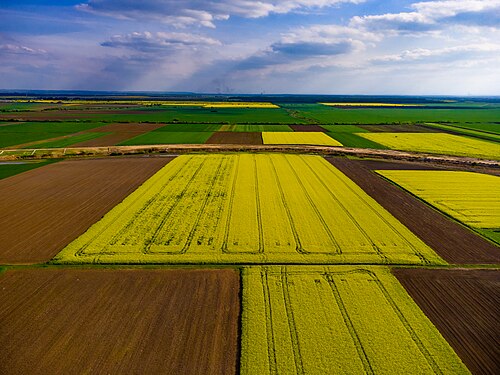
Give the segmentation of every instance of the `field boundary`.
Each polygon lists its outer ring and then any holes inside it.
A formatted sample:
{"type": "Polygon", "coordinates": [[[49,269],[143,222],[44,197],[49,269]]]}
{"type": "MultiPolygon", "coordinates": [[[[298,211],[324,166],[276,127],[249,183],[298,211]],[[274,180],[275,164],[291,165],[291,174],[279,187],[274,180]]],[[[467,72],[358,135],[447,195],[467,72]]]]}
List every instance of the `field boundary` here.
{"type": "Polygon", "coordinates": [[[432,154],[416,152],[357,148],[333,146],[295,145],[232,145],[188,144],[169,144],[164,145],[119,146],[103,147],[73,147],[46,149],[4,149],[0,157],[0,161],[33,159],[56,158],[92,157],[135,155],[142,154],[167,154],[212,153],[251,152],[309,154],[316,154],[326,156],[350,156],[415,161],[454,165],[480,166],[500,169],[500,161],[467,157],[432,154]]]}

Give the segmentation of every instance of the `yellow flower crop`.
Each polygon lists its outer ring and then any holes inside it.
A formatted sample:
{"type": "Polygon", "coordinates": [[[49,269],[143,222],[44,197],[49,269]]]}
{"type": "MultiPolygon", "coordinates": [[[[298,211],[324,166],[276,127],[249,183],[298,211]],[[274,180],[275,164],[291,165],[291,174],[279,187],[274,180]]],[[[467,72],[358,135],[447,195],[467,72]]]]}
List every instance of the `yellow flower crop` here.
{"type": "Polygon", "coordinates": [[[262,135],[264,144],[291,144],[312,145],[335,146],[342,146],[342,144],[336,140],[330,137],[326,134],[321,132],[263,132],[262,135]]]}
{"type": "Polygon", "coordinates": [[[243,301],[241,374],[363,374],[367,373],[384,374],[469,374],[468,370],[439,332],[422,312],[387,268],[382,267],[318,266],[264,266],[243,269],[243,301]]]}
{"type": "Polygon", "coordinates": [[[500,144],[492,142],[474,139],[468,137],[442,133],[355,133],[359,136],[383,145],[392,149],[410,151],[472,157],[500,160],[500,144]]]}
{"type": "Polygon", "coordinates": [[[55,259],[59,262],[77,263],[81,262],[128,263],[156,262],[169,263],[285,263],[377,263],[444,264],[442,260],[427,246],[354,183],[320,156],[272,154],[180,155],[152,177],[81,236],[65,248],[55,259]]]}

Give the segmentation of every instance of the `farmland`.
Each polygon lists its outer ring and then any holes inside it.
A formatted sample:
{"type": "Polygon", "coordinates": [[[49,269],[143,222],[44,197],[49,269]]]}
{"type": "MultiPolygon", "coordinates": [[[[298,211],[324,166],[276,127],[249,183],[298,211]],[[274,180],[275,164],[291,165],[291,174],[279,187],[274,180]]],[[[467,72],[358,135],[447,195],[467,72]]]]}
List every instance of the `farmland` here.
{"type": "Polygon", "coordinates": [[[62,263],[218,263],[255,263],[268,262],[341,263],[345,262],[366,263],[396,263],[439,264],[443,261],[428,247],[346,177],[320,157],[285,155],[240,155],[180,156],[170,163],[124,200],[84,234],[64,249],[55,259],[62,263]]]}
{"type": "Polygon", "coordinates": [[[230,270],[40,270],[10,270],[0,275],[0,374],[52,373],[63,374],[90,373],[131,373],[226,374],[235,373],[237,358],[237,342],[239,306],[238,299],[238,273],[230,270]],[[208,287],[211,293],[204,293],[208,287]],[[185,342],[191,342],[188,348],[185,342]]]}
{"type": "Polygon", "coordinates": [[[500,177],[477,173],[454,171],[379,171],[377,172],[435,207],[463,223],[484,232],[487,237],[500,244],[500,177]]]}
{"type": "Polygon", "coordinates": [[[283,133],[263,132],[262,136],[264,144],[294,144],[315,145],[338,146],[342,146],[342,144],[328,136],[324,133],[320,132],[303,132],[283,133]]]}
{"type": "Polygon", "coordinates": [[[68,243],[84,232],[95,222],[171,159],[167,158],[141,159],[137,158],[122,159],[63,161],[34,169],[0,181],[0,205],[2,209],[0,213],[0,264],[25,264],[48,261],[68,243]]]}
{"type": "Polygon", "coordinates": [[[453,270],[394,269],[394,273],[410,295],[452,346],[473,373],[498,373],[500,366],[498,360],[499,348],[497,344],[500,331],[498,308],[500,301],[500,294],[498,286],[500,282],[500,270],[480,270],[468,269],[453,270]]]}
{"type": "Polygon", "coordinates": [[[386,268],[320,267],[269,266],[265,267],[246,268],[243,274],[242,361],[241,374],[305,373],[314,374],[349,373],[412,373],[429,374],[442,373],[465,374],[469,372],[437,330],[408,296],[386,268]]]}
{"type": "Polygon", "coordinates": [[[460,264],[500,264],[500,253],[497,246],[484,239],[457,222],[449,219],[414,196],[409,194],[398,187],[374,174],[371,170],[383,170],[384,174],[391,170],[403,170],[414,169],[427,170],[431,167],[425,164],[360,160],[350,160],[343,158],[329,158],[328,160],[337,168],[344,173],[414,233],[439,254],[442,258],[451,263],[460,264]]]}
{"type": "Polygon", "coordinates": [[[500,144],[498,143],[474,139],[467,137],[448,134],[436,133],[427,134],[425,133],[360,133],[359,136],[388,147],[392,149],[422,152],[474,157],[500,160],[500,144]]]}
{"type": "Polygon", "coordinates": [[[500,263],[497,184],[500,172],[498,160],[499,104],[474,99],[446,100],[435,98],[352,98],[304,96],[172,95],[133,94],[101,97],[78,93],[73,97],[47,96],[29,103],[23,96],[0,105],[0,374],[62,373],[293,374],[421,373],[468,374],[498,373],[498,267],[500,263]]]}

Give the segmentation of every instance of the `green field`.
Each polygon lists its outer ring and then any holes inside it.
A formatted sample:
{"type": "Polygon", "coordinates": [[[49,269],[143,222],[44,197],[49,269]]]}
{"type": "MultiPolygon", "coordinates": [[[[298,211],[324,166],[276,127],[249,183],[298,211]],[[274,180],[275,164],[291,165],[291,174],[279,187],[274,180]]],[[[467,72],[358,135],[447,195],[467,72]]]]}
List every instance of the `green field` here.
{"type": "Polygon", "coordinates": [[[268,132],[294,132],[288,125],[223,125],[220,130],[221,131],[247,132],[263,132],[267,131],[268,132]]]}
{"type": "Polygon", "coordinates": [[[464,127],[460,125],[446,125],[434,123],[426,123],[425,126],[430,127],[437,129],[454,132],[473,137],[493,141],[500,142],[500,134],[496,134],[479,130],[476,130],[472,128],[464,127]]]}
{"type": "Polygon", "coordinates": [[[478,230],[492,240],[500,244],[500,177],[496,176],[470,172],[450,171],[394,171],[376,171],[381,175],[395,183],[450,216],[461,222],[478,230]]]}
{"type": "Polygon", "coordinates": [[[438,331],[413,301],[388,269],[380,267],[319,267],[270,266],[245,268],[243,275],[243,297],[241,374],[367,374],[468,374],[467,369],[438,331]]]}
{"type": "Polygon", "coordinates": [[[484,132],[497,134],[500,135],[500,123],[461,123],[459,124],[454,124],[454,126],[469,129],[476,130],[484,132]]]}
{"type": "Polygon", "coordinates": [[[369,132],[369,131],[355,125],[322,125],[321,127],[328,131],[326,132],[333,133],[348,133],[350,134],[355,133],[362,133],[369,132]]]}
{"type": "Polygon", "coordinates": [[[27,122],[25,123],[16,124],[4,126],[0,126],[0,147],[4,148],[10,146],[18,145],[52,138],[60,137],[87,130],[93,129],[105,125],[101,123],[57,122],[27,122]]]}
{"type": "Polygon", "coordinates": [[[31,149],[35,148],[39,149],[44,148],[59,148],[68,147],[75,144],[104,136],[113,133],[107,132],[91,132],[70,136],[68,136],[63,138],[41,143],[31,144],[22,148],[27,148],[31,149]]]}
{"type": "Polygon", "coordinates": [[[46,160],[31,162],[0,162],[0,179],[6,178],[11,176],[31,170],[49,164],[53,163],[58,161],[58,159],[50,159],[46,160]]]}
{"type": "Polygon", "coordinates": [[[360,133],[359,136],[393,149],[397,150],[410,151],[472,157],[500,160],[500,144],[483,140],[474,139],[468,137],[442,133],[360,133]]]}
{"type": "Polygon", "coordinates": [[[345,132],[333,133],[334,132],[329,132],[325,134],[327,134],[331,137],[339,142],[346,147],[362,148],[377,149],[387,149],[387,147],[360,136],[358,134],[345,132]]]}
{"type": "Polygon", "coordinates": [[[155,132],[165,132],[163,131],[172,132],[214,132],[219,131],[222,125],[218,124],[169,124],[165,126],[155,130],[155,132]]]}
{"type": "Polygon", "coordinates": [[[351,108],[347,109],[331,107],[319,104],[299,104],[292,107],[298,112],[299,116],[308,118],[322,124],[382,124],[405,123],[440,122],[453,122],[460,123],[471,122],[492,123],[497,121],[500,117],[500,108],[479,107],[476,109],[467,109],[459,108],[449,109],[425,108],[421,109],[409,108],[351,108]]]}
{"type": "Polygon", "coordinates": [[[434,252],[347,177],[320,156],[248,154],[186,155],[177,157],[114,208],[80,237],[65,248],[56,258],[56,263],[270,263],[373,263],[440,264],[444,263],[434,252]]]}
{"type": "Polygon", "coordinates": [[[163,131],[158,129],[138,136],[118,144],[121,145],[145,145],[168,144],[203,144],[208,140],[213,133],[211,132],[183,132],[163,131]]]}
{"type": "MultiPolygon", "coordinates": [[[[175,122],[199,124],[200,123],[229,124],[245,124],[249,123],[266,124],[278,124],[282,123],[286,124],[303,123],[300,119],[293,118],[284,110],[280,108],[273,109],[265,108],[252,109],[242,108],[218,108],[214,109],[199,107],[174,107],[172,108],[153,110],[133,110],[134,113],[92,114],[83,114],[82,118],[98,121],[115,122],[160,122],[170,123],[175,122]]],[[[67,111],[64,115],[71,116],[71,111],[67,111]]]]}

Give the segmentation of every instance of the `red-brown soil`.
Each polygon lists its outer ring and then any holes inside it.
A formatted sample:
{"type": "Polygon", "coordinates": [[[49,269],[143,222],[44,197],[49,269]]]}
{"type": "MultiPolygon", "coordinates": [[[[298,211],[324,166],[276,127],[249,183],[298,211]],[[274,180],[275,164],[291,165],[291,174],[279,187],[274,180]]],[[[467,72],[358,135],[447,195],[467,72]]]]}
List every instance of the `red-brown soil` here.
{"type": "Polygon", "coordinates": [[[209,144],[233,144],[237,145],[240,144],[259,145],[263,144],[262,136],[260,132],[216,132],[204,143],[209,144]]]}
{"type": "Polygon", "coordinates": [[[133,123],[127,124],[123,123],[123,124],[117,123],[119,124],[111,124],[100,127],[87,132],[85,133],[94,132],[109,132],[113,133],[104,136],[75,144],[71,147],[89,147],[112,146],[129,139],[137,136],[165,126],[164,124],[137,124],[133,123]]]}
{"type": "Polygon", "coordinates": [[[465,264],[500,264],[500,251],[496,246],[464,226],[452,220],[405,191],[385,180],[371,171],[360,161],[341,158],[327,158],[327,160],[350,178],[390,212],[394,216],[418,236],[444,259],[450,263],[465,264]]]}
{"type": "Polygon", "coordinates": [[[361,128],[367,130],[371,132],[398,132],[429,133],[440,132],[436,129],[427,128],[423,126],[417,125],[357,125],[361,128]]]}
{"type": "Polygon", "coordinates": [[[475,374],[500,374],[500,270],[465,270],[394,269],[393,272],[419,306],[435,325],[468,367],[475,374]]]}
{"type": "Polygon", "coordinates": [[[48,261],[70,242],[83,233],[106,213],[173,158],[144,158],[95,159],[64,161],[42,167],[0,180],[0,264],[28,264],[48,261]]]}
{"type": "Polygon", "coordinates": [[[0,374],[237,374],[237,365],[239,302],[239,276],[235,270],[181,270],[28,269],[7,271],[0,279],[0,374]]]}
{"type": "Polygon", "coordinates": [[[326,130],[325,129],[318,125],[288,125],[294,130],[292,131],[301,132],[326,132],[326,130]]]}

